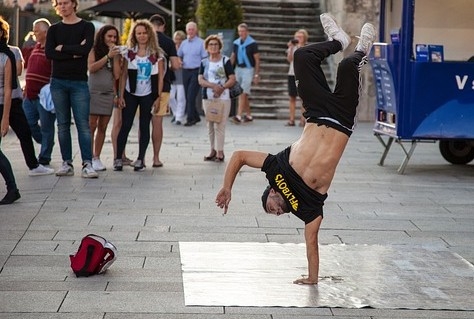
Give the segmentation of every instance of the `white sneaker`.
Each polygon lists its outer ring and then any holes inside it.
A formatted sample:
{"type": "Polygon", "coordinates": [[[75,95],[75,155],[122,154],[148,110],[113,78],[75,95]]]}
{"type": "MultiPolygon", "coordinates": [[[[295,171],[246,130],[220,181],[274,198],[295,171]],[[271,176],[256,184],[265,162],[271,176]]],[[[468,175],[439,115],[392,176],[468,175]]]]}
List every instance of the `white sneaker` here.
{"type": "Polygon", "coordinates": [[[332,15],[328,13],[324,13],[320,15],[320,20],[323,28],[329,40],[336,40],[340,42],[342,46],[342,51],[346,49],[350,45],[351,41],[350,37],[337,23],[332,15]]]}
{"type": "Polygon", "coordinates": [[[113,170],[116,171],[122,171],[123,169],[123,160],[121,159],[115,159],[113,165],[113,170]]]}
{"type": "Polygon", "coordinates": [[[138,161],[139,161],[138,159],[130,163],[130,166],[134,167],[137,166],[138,163],[138,166],[142,165],[144,169],[145,167],[146,169],[146,166],[143,160],[142,162],[140,159],[140,165],[138,161]]]}
{"type": "Polygon", "coordinates": [[[56,176],[73,176],[74,174],[74,169],[72,164],[67,162],[63,162],[62,166],[56,172],[56,176]]]}
{"type": "Polygon", "coordinates": [[[49,175],[54,173],[54,169],[48,168],[40,164],[36,168],[29,170],[29,176],[34,176],[49,175]]]}
{"type": "Polygon", "coordinates": [[[83,165],[82,171],[82,175],[80,175],[84,178],[98,178],[98,174],[94,169],[91,162],[85,162],[83,165]]]}
{"type": "Polygon", "coordinates": [[[355,49],[355,51],[359,51],[364,53],[366,56],[370,53],[374,40],[375,42],[376,33],[375,29],[373,25],[369,23],[365,23],[362,28],[361,31],[359,38],[359,41],[355,49]]]}
{"type": "Polygon", "coordinates": [[[140,171],[144,169],[145,167],[145,166],[142,161],[142,160],[137,159],[134,163],[134,171],[140,171]]]}
{"type": "Polygon", "coordinates": [[[106,168],[103,164],[99,158],[94,158],[96,159],[92,159],[92,166],[95,171],[105,171],[106,169],[106,168]]]}

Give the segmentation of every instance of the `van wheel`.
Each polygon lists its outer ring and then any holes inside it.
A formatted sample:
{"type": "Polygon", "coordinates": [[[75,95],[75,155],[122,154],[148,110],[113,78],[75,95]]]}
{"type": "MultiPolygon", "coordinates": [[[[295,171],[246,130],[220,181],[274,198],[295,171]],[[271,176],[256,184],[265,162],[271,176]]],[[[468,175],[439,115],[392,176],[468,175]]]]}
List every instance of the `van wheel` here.
{"type": "Polygon", "coordinates": [[[440,140],[439,145],[440,150],[441,154],[445,160],[453,164],[460,165],[466,164],[470,162],[474,159],[474,142],[469,140],[440,140]]]}

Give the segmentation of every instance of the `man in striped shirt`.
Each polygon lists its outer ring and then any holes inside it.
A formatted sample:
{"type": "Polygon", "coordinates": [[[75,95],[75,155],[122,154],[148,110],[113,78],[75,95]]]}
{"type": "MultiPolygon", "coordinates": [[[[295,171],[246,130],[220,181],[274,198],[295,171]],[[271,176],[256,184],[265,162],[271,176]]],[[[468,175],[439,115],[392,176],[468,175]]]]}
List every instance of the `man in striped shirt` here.
{"type": "Polygon", "coordinates": [[[54,127],[56,118],[55,114],[44,109],[39,100],[39,93],[42,87],[50,82],[51,72],[51,60],[46,58],[44,48],[46,40],[46,36],[50,23],[47,19],[42,18],[33,21],[33,30],[37,43],[31,53],[28,61],[28,65],[25,78],[26,84],[24,91],[23,107],[33,138],[36,142],[41,144],[41,149],[39,155],[38,162],[43,165],[49,165],[51,159],[51,155],[54,143],[55,127],[54,127]],[[39,119],[41,125],[37,124],[39,119]]]}

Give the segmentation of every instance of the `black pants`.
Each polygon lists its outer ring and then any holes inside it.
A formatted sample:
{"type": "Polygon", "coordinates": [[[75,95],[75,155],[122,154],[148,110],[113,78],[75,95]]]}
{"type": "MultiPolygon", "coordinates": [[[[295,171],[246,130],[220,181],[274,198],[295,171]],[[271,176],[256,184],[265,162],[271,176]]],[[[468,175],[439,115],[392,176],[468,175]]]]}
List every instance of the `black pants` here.
{"type": "Polygon", "coordinates": [[[183,83],[185,91],[186,97],[186,108],[187,122],[199,121],[200,119],[199,113],[197,109],[196,102],[196,98],[199,92],[200,87],[198,81],[199,68],[194,69],[183,69],[183,83]]]}
{"type": "Polygon", "coordinates": [[[17,189],[17,187],[14,175],[12,169],[11,165],[8,159],[0,149],[0,173],[3,177],[5,181],[7,191],[12,191],[17,189]]]}
{"type": "Polygon", "coordinates": [[[311,122],[322,123],[330,126],[350,136],[353,128],[356,114],[356,109],[359,102],[359,64],[364,56],[364,53],[357,51],[342,60],[338,65],[336,81],[334,92],[330,89],[321,66],[322,61],[329,56],[340,51],[342,47],[340,42],[334,40],[317,43],[302,47],[295,51],[294,56],[294,65],[295,77],[298,88],[298,93],[302,101],[305,111],[304,116],[311,122]]]}
{"type": "Polygon", "coordinates": [[[117,148],[115,156],[116,159],[121,159],[126,146],[127,139],[132,126],[138,106],[140,107],[139,122],[139,151],[137,159],[144,160],[144,159],[150,138],[150,124],[152,116],[151,111],[154,100],[151,93],[145,96],[137,96],[132,94],[125,90],[124,92],[124,96],[126,107],[122,109],[122,125],[117,138],[117,148]]]}
{"type": "MultiPolygon", "coordinates": [[[[22,100],[18,98],[14,98],[11,103],[10,116],[9,120],[10,122],[10,126],[13,130],[17,136],[19,140],[26,164],[29,169],[33,169],[39,166],[38,160],[36,156],[31,133],[22,105],[22,100]]],[[[0,105],[0,121],[3,116],[3,105],[0,105]]]]}

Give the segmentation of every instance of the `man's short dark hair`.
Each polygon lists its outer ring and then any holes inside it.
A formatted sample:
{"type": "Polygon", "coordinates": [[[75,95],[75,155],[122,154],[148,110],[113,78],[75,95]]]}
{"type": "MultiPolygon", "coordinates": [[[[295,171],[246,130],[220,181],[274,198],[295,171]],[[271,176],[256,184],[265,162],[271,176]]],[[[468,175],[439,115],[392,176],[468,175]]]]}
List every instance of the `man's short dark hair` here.
{"type": "Polygon", "coordinates": [[[268,185],[264,191],[261,198],[262,200],[262,204],[265,211],[266,213],[267,211],[266,205],[267,199],[268,197],[271,189],[271,185],[268,185]]]}
{"type": "Polygon", "coordinates": [[[159,14],[155,14],[151,16],[149,20],[151,23],[156,25],[159,26],[165,25],[166,23],[165,19],[160,15],[159,14]]]}

